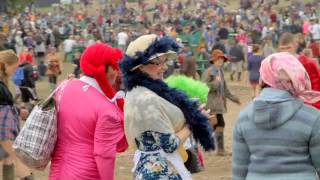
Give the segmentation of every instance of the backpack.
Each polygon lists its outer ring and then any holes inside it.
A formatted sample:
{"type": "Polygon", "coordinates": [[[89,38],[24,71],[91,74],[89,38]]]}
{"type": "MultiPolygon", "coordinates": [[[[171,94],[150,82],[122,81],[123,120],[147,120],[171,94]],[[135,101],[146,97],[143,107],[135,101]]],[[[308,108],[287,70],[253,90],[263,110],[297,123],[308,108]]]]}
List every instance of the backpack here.
{"type": "Polygon", "coordinates": [[[22,85],[24,78],[24,67],[19,67],[16,71],[12,78],[13,81],[15,85],[20,86],[22,85]]]}

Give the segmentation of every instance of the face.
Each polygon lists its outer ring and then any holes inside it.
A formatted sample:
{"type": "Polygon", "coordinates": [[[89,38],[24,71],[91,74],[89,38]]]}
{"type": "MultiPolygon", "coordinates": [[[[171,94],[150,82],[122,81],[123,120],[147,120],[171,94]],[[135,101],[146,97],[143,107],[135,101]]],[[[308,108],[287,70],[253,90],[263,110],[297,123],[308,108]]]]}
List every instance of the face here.
{"type": "Polygon", "coordinates": [[[217,68],[218,66],[219,68],[223,66],[224,62],[224,58],[223,57],[219,57],[219,59],[215,61],[214,60],[214,64],[217,68]]]}
{"type": "Polygon", "coordinates": [[[56,49],[55,48],[51,48],[49,51],[49,53],[53,54],[56,53],[56,49]]]}
{"type": "Polygon", "coordinates": [[[139,68],[140,70],[141,71],[149,75],[152,79],[157,80],[163,80],[163,76],[165,72],[168,68],[167,64],[168,62],[168,60],[166,56],[161,56],[149,62],[151,63],[144,65],[139,68]]]}
{"type": "Polygon", "coordinates": [[[114,85],[119,74],[118,71],[117,71],[110,66],[108,66],[107,73],[107,78],[111,85],[114,85]]]}
{"type": "Polygon", "coordinates": [[[15,72],[18,66],[18,62],[16,63],[15,63],[11,65],[5,65],[5,69],[7,69],[5,71],[8,76],[11,77],[15,72]]]}

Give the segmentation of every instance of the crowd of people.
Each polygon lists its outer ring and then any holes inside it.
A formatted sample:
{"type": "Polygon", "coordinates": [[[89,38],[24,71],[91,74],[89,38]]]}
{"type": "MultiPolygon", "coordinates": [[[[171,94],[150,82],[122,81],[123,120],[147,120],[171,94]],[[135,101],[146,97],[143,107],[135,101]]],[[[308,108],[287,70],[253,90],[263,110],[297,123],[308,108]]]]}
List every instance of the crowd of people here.
{"type": "MultiPolygon", "coordinates": [[[[129,145],[136,149],[133,172],[135,179],[191,179],[190,169],[186,169],[184,164],[191,155],[182,145],[192,137],[205,150],[216,149],[219,156],[231,156],[224,146],[224,134],[225,122],[223,114],[227,112],[227,98],[241,106],[240,99],[229,90],[228,82],[235,81],[239,84],[245,85],[247,77],[252,89],[252,102],[241,112],[234,129],[233,158],[233,179],[280,179],[285,177],[314,180],[319,172],[318,148],[320,144],[317,127],[320,121],[320,71],[319,67],[320,55],[320,2],[305,3],[301,1],[292,1],[289,7],[278,9],[275,5],[280,1],[248,0],[240,0],[240,10],[227,9],[229,1],[224,0],[176,1],[170,0],[153,4],[140,0],[134,4],[124,1],[117,3],[104,0],[98,1],[77,1],[79,8],[69,4],[54,4],[50,12],[46,13],[31,5],[18,15],[4,14],[0,16],[0,117],[1,126],[0,159],[4,162],[3,171],[3,179],[8,180],[14,178],[14,170],[13,161],[19,162],[16,171],[19,178],[32,179],[31,171],[17,159],[11,146],[19,131],[19,119],[25,119],[39,99],[37,91],[37,81],[49,80],[48,92],[57,88],[58,78],[64,71],[64,67],[72,63],[74,77],[70,78],[63,92],[58,115],[58,139],[52,157],[49,179],[113,179],[116,153],[125,151],[129,145]],[[169,87],[163,80],[173,74],[181,74],[205,83],[209,89],[207,105],[201,107],[184,93],[169,87]],[[7,89],[11,76],[16,90],[14,95],[7,89]],[[216,119],[214,123],[208,121],[213,115],[216,119]],[[276,164],[282,164],[284,168],[276,168],[276,164]],[[245,70],[249,72],[248,77],[244,75],[245,70]],[[120,90],[126,91],[126,96],[122,94],[120,90]],[[100,3],[98,9],[95,3],[100,3]]],[[[200,163],[201,155],[200,149],[195,155],[200,163]]]]}

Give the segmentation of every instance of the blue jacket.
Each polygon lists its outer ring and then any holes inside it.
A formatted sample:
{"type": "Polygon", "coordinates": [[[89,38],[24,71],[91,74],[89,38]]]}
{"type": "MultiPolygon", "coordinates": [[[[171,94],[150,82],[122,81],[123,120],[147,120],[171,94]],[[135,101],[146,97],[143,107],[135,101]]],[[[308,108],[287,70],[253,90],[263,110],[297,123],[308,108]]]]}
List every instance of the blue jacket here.
{"type": "Polygon", "coordinates": [[[240,113],[240,116],[234,128],[233,137],[233,162],[232,166],[233,180],[303,180],[315,180],[318,178],[316,173],[320,174],[320,111],[308,105],[304,105],[302,101],[292,96],[286,91],[270,88],[265,88],[259,96],[240,113]]]}

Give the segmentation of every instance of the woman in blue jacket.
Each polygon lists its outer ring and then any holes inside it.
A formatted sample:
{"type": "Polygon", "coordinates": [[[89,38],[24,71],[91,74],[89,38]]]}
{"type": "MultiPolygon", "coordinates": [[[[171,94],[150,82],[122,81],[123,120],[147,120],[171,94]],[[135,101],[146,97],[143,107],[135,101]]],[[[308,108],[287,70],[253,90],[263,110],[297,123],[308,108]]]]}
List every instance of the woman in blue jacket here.
{"type": "Polygon", "coordinates": [[[311,90],[311,83],[308,74],[300,62],[292,55],[285,52],[272,54],[262,61],[260,72],[261,77],[260,84],[262,87],[261,95],[254,99],[245,109],[241,111],[240,116],[235,126],[233,134],[233,161],[232,165],[233,173],[233,180],[278,180],[282,179],[299,180],[318,180],[320,171],[320,111],[308,105],[305,105],[304,102],[312,103],[320,100],[320,92],[311,90]]]}

